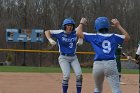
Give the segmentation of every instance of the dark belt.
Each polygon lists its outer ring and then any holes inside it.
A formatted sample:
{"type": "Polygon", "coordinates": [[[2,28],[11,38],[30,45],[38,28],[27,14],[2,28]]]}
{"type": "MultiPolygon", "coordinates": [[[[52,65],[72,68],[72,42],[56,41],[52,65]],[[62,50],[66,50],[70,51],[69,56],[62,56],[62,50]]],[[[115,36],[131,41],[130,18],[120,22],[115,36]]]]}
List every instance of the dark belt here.
{"type": "Polygon", "coordinates": [[[61,55],[66,56],[75,56],[75,54],[70,54],[60,53],[61,55]]]}
{"type": "Polygon", "coordinates": [[[114,58],[109,58],[111,59],[104,59],[106,60],[102,59],[97,59],[93,61],[103,61],[114,60],[114,58]]]}

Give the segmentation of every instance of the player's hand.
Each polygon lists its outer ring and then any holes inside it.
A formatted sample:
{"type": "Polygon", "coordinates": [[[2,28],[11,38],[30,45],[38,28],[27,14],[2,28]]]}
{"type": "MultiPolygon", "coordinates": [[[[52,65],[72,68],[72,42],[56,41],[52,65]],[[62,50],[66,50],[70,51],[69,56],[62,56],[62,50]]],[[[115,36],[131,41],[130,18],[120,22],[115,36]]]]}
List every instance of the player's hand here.
{"type": "Polygon", "coordinates": [[[80,24],[82,24],[87,25],[87,21],[86,18],[82,18],[80,22],[80,24]]]}
{"type": "Polygon", "coordinates": [[[127,57],[128,60],[132,60],[132,57],[131,56],[127,56],[127,57]]]}
{"type": "Polygon", "coordinates": [[[139,64],[139,60],[133,59],[131,60],[135,62],[133,63],[139,64]]]}
{"type": "Polygon", "coordinates": [[[79,46],[83,44],[83,38],[79,38],[77,42],[78,47],[79,46]]]}
{"type": "Polygon", "coordinates": [[[116,19],[112,19],[111,22],[113,23],[112,27],[117,27],[117,29],[120,25],[119,21],[115,18],[116,19]]]}
{"type": "Polygon", "coordinates": [[[56,42],[51,38],[48,39],[51,45],[54,46],[56,45],[56,42]]]}

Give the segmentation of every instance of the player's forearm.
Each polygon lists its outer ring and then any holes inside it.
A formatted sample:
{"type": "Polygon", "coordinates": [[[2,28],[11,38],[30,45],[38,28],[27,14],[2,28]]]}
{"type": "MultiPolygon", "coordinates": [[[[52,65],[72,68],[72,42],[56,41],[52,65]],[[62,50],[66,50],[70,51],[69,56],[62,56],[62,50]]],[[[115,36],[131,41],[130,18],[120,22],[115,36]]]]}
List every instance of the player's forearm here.
{"type": "Polygon", "coordinates": [[[49,30],[47,31],[45,31],[45,35],[48,40],[52,46],[56,45],[56,42],[51,38],[51,34],[49,30]]]}
{"type": "Polygon", "coordinates": [[[83,24],[80,23],[78,27],[77,28],[77,32],[76,33],[78,37],[83,38],[84,37],[83,32],[83,24]]]}
{"type": "Polygon", "coordinates": [[[128,35],[127,31],[125,31],[124,27],[123,29],[121,25],[120,24],[117,28],[120,30],[123,35],[125,35],[125,41],[127,42],[130,38],[129,33],[128,35]]]}
{"type": "Polygon", "coordinates": [[[51,35],[49,30],[47,30],[46,32],[45,30],[45,35],[48,40],[51,38],[51,35]]]}
{"type": "Polygon", "coordinates": [[[129,34],[128,34],[126,30],[125,32],[125,29],[120,25],[119,21],[115,18],[116,19],[112,19],[111,22],[114,24],[111,26],[116,27],[120,30],[123,35],[125,35],[125,41],[128,41],[130,38],[129,34]]]}
{"type": "Polygon", "coordinates": [[[86,18],[82,18],[80,21],[80,23],[78,27],[77,28],[77,32],[76,33],[78,37],[83,38],[84,37],[83,32],[84,27],[87,23],[87,22],[86,18]]]}

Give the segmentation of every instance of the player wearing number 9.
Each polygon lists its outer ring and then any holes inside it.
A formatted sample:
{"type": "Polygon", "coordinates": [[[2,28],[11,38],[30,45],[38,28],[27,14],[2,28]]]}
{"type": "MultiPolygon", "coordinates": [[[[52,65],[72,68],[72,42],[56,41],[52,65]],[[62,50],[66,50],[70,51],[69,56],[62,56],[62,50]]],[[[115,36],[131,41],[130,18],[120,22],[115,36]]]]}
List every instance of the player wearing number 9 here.
{"type": "Polygon", "coordinates": [[[77,93],[81,93],[82,85],[82,73],[81,69],[77,56],[75,54],[77,46],[77,38],[78,38],[76,34],[75,23],[73,19],[71,18],[66,18],[63,22],[62,26],[62,30],[51,30],[45,31],[45,34],[47,38],[52,45],[55,45],[56,43],[51,37],[53,37],[57,39],[57,45],[58,43],[60,55],[58,59],[59,60],[59,64],[61,68],[63,74],[62,87],[63,93],[67,93],[68,88],[68,84],[70,76],[70,67],[72,67],[75,73],[76,77],[76,83],[77,93]]]}
{"type": "MultiPolygon", "coordinates": [[[[95,52],[93,67],[94,84],[94,93],[102,93],[104,77],[106,77],[109,82],[111,89],[112,89],[112,93],[121,93],[119,82],[119,72],[118,74],[117,66],[115,58],[115,52],[118,45],[118,44],[122,45],[122,43],[129,40],[130,38],[129,34],[124,30],[117,19],[113,19],[110,21],[114,24],[111,26],[118,28],[123,35],[116,34],[112,33],[108,33],[111,32],[109,29],[111,25],[109,19],[106,17],[98,17],[95,21],[94,25],[95,25],[94,27],[96,31],[96,33],[83,33],[82,30],[79,30],[78,29],[77,34],[81,37],[87,42],[89,42],[92,46],[95,52]]],[[[85,22],[86,20],[87,19],[83,18],[82,17],[81,22],[85,22]]],[[[78,27],[81,29],[82,28],[83,30],[83,26],[82,24],[78,27]]]]}

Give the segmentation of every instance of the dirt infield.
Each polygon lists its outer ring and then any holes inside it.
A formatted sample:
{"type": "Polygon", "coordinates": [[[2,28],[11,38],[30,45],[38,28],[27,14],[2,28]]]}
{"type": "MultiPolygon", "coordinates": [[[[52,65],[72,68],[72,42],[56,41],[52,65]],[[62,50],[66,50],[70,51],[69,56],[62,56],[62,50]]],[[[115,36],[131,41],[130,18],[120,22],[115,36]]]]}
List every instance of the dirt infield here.
{"type": "MultiPolygon", "coordinates": [[[[61,73],[2,73],[1,71],[0,76],[0,93],[62,93],[61,87],[61,83],[62,75],[61,73]]],[[[138,93],[138,75],[124,75],[123,73],[122,77],[122,81],[128,84],[125,85],[121,85],[122,91],[124,93],[138,93]]],[[[83,75],[83,86],[82,93],[93,93],[93,86],[94,88],[93,78],[91,74],[92,73],[84,74],[83,75]]],[[[75,82],[75,78],[74,74],[71,74],[71,76],[69,84],[69,88],[68,93],[76,93],[75,82]]],[[[103,93],[111,93],[111,91],[108,84],[106,80],[105,81],[104,85],[104,89],[103,93]]]]}

